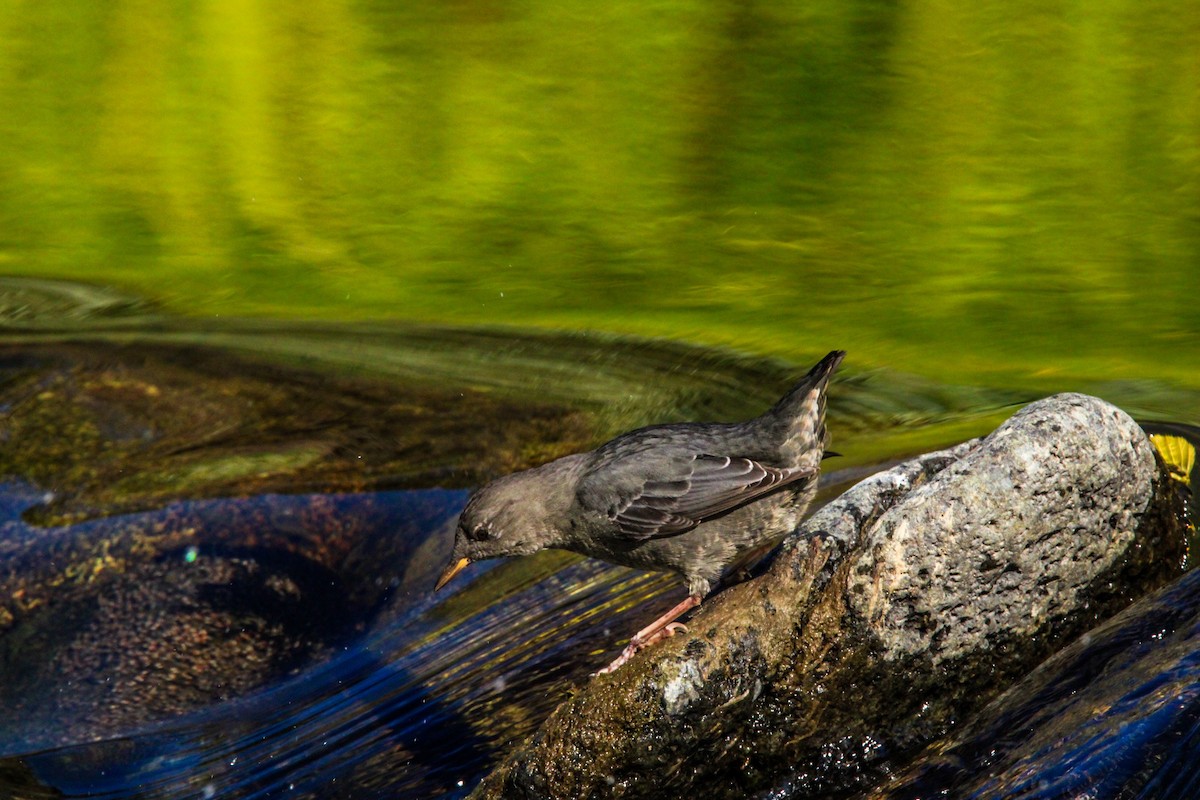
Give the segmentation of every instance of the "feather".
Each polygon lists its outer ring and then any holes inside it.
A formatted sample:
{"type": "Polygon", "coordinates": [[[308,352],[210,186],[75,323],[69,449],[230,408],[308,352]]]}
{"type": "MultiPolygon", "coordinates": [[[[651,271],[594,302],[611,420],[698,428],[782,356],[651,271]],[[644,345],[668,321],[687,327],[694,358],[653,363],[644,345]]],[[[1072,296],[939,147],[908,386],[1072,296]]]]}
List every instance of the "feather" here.
{"type": "Polygon", "coordinates": [[[631,491],[605,510],[619,535],[636,541],[675,535],[691,530],[705,520],[718,516],[788,484],[813,476],[816,469],[780,468],[768,466],[749,458],[697,454],[679,460],[676,471],[668,476],[634,482],[631,491]]]}

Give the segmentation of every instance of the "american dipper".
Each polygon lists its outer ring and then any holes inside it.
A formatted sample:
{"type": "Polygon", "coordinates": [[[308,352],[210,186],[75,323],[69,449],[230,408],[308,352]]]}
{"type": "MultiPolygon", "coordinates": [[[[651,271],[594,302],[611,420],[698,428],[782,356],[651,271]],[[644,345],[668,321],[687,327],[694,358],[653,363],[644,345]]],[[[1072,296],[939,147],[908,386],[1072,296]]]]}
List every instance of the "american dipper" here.
{"type": "Polygon", "coordinates": [[[528,555],[546,547],[561,548],[630,567],[674,571],[686,580],[690,596],[635,635],[620,656],[601,672],[612,672],[644,647],[684,628],[675,619],[699,604],[730,565],[749,552],[794,530],[815,493],[819,468],[829,438],[824,422],[827,381],[845,356],[844,351],[833,351],[818,363],[782,399],[761,416],[742,423],[688,423],[651,426],[628,432],[589,452],[572,455],[491,482],[473,494],[460,515],[451,562],[437,582],[435,592],[471,562],[494,557],[528,555]]]}

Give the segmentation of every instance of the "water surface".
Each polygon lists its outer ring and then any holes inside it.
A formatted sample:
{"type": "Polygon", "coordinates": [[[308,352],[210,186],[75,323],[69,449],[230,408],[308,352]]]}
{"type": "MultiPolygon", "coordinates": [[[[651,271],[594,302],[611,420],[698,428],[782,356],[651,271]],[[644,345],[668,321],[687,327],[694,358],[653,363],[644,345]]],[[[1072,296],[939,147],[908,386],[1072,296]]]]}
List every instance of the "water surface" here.
{"type": "Polygon", "coordinates": [[[1022,403],[1063,389],[1097,393],[1145,420],[1200,423],[1200,97],[1200,29],[1192,0],[944,4],[863,2],[654,4],[456,2],[410,6],[355,0],[283,6],[64,2],[0,7],[0,153],[0,548],[0,616],[9,700],[24,703],[1,742],[0,782],[22,796],[415,796],[462,792],[644,618],[676,597],[671,581],[553,555],[507,566],[480,565],[444,598],[427,596],[465,491],[485,480],[652,422],[747,417],[769,404],[814,360],[835,347],[851,351],[830,403],[841,483],[890,461],[987,432],[1022,403]],[[146,698],[138,687],[170,659],[180,688],[146,698]]]}
{"type": "Polygon", "coordinates": [[[0,119],[0,272],[118,285],[182,314],[536,326],[647,334],[784,356],[844,347],[864,365],[885,366],[958,383],[999,385],[1010,379],[1163,379],[1200,386],[1200,313],[1194,300],[1200,262],[1200,102],[1196,6],[1192,0],[927,4],[877,2],[628,4],[599,9],[589,2],[454,2],[433,8],[355,0],[277,7],[227,3],[154,7],[132,0],[104,4],[65,0],[54,5],[8,3],[0,12],[0,106],[21,111],[0,119]]]}
{"type": "MultiPolygon", "coordinates": [[[[77,286],[21,284],[27,300],[45,292],[56,317],[29,312],[0,351],[5,426],[0,463],[9,480],[0,487],[0,665],[6,676],[0,698],[11,711],[0,730],[0,773],[15,791],[85,797],[461,796],[612,654],[631,633],[683,595],[678,581],[552,551],[526,559],[476,564],[440,595],[429,591],[449,555],[454,523],[471,487],[497,474],[542,462],[640,424],[677,419],[738,419],[765,409],[806,366],[659,341],[452,328],[178,320],[77,286]],[[88,298],[63,315],[58,304],[78,293],[88,298]]],[[[848,364],[830,393],[829,422],[840,458],[826,462],[822,499],[887,462],[987,432],[1031,396],[1018,390],[944,385],[894,372],[862,371],[848,364]]],[[[1170,396],[1138,384],[1113,391],[1147,407],[1169,405],[1170,396]]]]}

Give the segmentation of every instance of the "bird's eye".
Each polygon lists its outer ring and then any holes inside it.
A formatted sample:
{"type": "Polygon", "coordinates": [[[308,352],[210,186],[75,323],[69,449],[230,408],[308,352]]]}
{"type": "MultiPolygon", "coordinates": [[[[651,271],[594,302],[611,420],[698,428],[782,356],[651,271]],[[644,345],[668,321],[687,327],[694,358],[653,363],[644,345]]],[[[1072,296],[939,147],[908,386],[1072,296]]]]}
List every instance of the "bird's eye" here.
{"type": "Polygon", "coordinates": [[[492,538],[492,532],[490,527],[486,525],[479,525],[474,530],[473,534],[475,539],[480,540],[486,540],[492,538]]]}

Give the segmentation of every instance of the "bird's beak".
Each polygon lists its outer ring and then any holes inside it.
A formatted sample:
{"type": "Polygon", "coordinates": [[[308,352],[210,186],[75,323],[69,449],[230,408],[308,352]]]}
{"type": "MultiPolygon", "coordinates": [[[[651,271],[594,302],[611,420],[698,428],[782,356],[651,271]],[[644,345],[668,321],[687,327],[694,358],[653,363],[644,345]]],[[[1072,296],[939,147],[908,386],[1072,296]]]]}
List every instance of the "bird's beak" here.
{"type": "Polygon", "coordinates": [[[450,563],[438,580],[433,591],[437,592],[465,567],[471,563],[470,559],[464,557],[450,563]]]}

